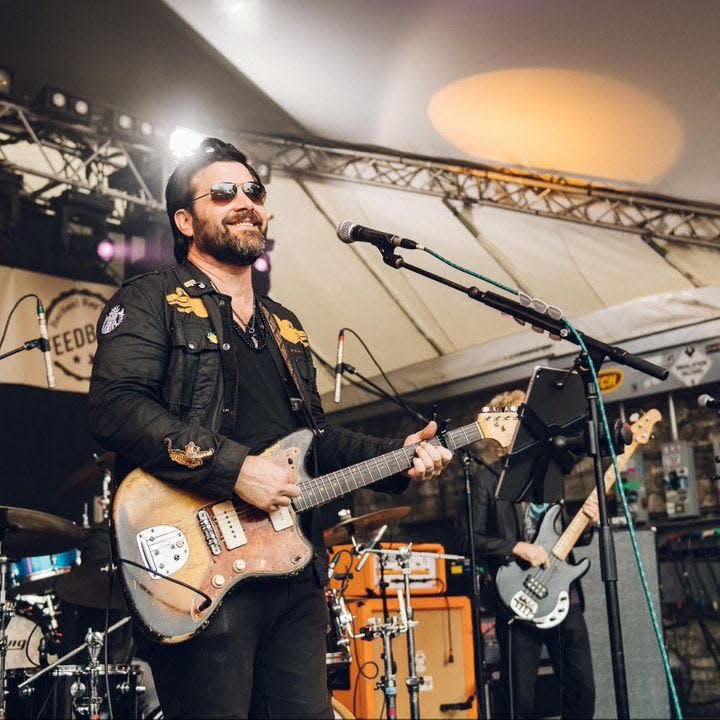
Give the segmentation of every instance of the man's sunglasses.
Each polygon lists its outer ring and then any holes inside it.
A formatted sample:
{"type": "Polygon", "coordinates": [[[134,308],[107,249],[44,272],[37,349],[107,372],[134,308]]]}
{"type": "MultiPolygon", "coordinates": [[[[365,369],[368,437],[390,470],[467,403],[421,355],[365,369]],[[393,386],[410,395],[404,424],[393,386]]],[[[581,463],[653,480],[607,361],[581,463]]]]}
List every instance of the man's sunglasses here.
{"type": "Polygon", "coordinates": [[[210,196],[213,201],[229,201],[236,197],[239,186],[245,195],[252,201],[260,204],[264,202],[266,195],[266,189],[262,184],[255,181],[248,181],[238,185],[231,182],[219,182],[212,185],[209,192],[192,199],[191,204],[200,199],[210,196]]]}

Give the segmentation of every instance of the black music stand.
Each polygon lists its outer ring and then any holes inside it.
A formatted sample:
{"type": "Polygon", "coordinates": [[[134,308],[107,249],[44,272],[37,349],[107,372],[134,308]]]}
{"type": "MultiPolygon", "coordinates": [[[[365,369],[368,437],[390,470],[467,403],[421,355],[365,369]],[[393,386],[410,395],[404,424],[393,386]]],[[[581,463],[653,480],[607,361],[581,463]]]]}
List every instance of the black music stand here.
{"type": "Polygon", "coordinates": [[[576,371],[544,367],[536,367],[530,380],[525,401],[518,410],[518,424],[498,482],[496,497],[500,500],[511,502],[529,501],[539,503],[559,501],[563,494],[563,476],[570,472],[578,459],[572,450],[584,451],[588,415],[583,380],[576,371]]]}

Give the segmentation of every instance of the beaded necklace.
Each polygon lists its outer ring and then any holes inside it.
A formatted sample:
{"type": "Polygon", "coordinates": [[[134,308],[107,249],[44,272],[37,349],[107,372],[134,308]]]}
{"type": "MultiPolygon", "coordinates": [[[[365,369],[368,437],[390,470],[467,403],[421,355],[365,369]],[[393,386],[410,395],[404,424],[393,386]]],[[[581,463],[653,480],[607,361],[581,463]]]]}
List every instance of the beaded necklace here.
{"type": "Polygon", "coordinates": [[[231,305],[233,317],[238,321],[233,323],[236,331],[239,336],[252,351],[259,351],[263,349],[267,346],[267,330],[263,321],[258,318],[258,314],[257,299],[253,300],[253,312],[247,322],[245,329],[242,328],[242,319],[231,305]]]}

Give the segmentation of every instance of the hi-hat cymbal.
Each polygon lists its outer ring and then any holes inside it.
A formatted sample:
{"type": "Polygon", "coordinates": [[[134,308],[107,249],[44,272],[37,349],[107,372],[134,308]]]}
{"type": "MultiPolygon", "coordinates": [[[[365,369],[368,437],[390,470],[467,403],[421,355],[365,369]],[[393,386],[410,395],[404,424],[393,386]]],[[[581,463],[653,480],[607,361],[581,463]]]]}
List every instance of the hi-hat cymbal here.
{"type": "MultiPolygon", "coordinates": [[[[106,569],[108,561],[89,561],[73,568],[70,572],[59,577],[56,584],[56,591],[59,597],[69,603],[83,607],[99,609],[105,609],[107,605],[110,574],[106,569]]],[[[121,587],[121,581],[116,572],[113,578],[112,592],[110,600],[110,609],[125,610],[127,609],[121,587]]]]}
{"type": "Polygon", "coordinates": [[[60,492],[67,493],[76,490],[96,489],[103,479],[106,470],[114,468],[115,460],[115,453],[111,452],[106,452],[101,454],[94,454],[94,459],[87,463],[67,477],[63,483],[58,488],[60,492]]]}
{"type": "Polygon", "coordinates": [[[4,555],[13,558],[18,558],[52,554],[79,547],[85,537],[86,531],[63,518],[44,512],[7,506],[0,506],[0,538],[3,542],[2,547],[4,555]]]}
{"type": "Polygon", "coordinates": [[[357,536],[366,535],[386,524],[397,521],[411,512],[411,506],[399,506],[393,508],[377,511],[358,517],[349,516],[324,532],[324,539],[326,546],[349,543],[351,533],[357,536]]]}

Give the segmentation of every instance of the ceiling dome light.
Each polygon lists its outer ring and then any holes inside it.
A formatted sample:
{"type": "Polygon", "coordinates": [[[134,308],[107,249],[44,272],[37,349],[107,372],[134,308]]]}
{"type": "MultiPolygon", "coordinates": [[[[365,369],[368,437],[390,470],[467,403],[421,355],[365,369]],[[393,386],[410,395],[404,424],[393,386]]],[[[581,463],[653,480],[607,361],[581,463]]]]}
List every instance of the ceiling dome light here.
{"type": "Polygon", "coordinates": [[[457,148],[481,161],[541,172],[548,171],[588,178],[603,178],[635,183],[650,183],[661,177],[672,167],[684,145],[684,130],[675,114],[657,97],[630,83],[602,74],[553,67],[527,67],[495,71],[462,78],[443,87],[429,100],[428,115],[437,132],[457,148]]]}
{"type": "Polygon", "coordinates": [[[124,114],[120,114],[117,118],[117,126],[122,130],[127,131],[131,130],[133,123],[131,116],[124,114]]]}
{"type": "Polygon", "coordinates": [[[140,122],[139,130],[141,134],[146,137],[150,137],[153,133],[153,128],[152,124],[146,121],[140,122]]]}
{"type": "Polygon", "coordinates": [[[89,113],[89,104],[85,100],[81,99],[77,99],[74,104],[74,110],[78,115],[85,116],[89,113]]]}

